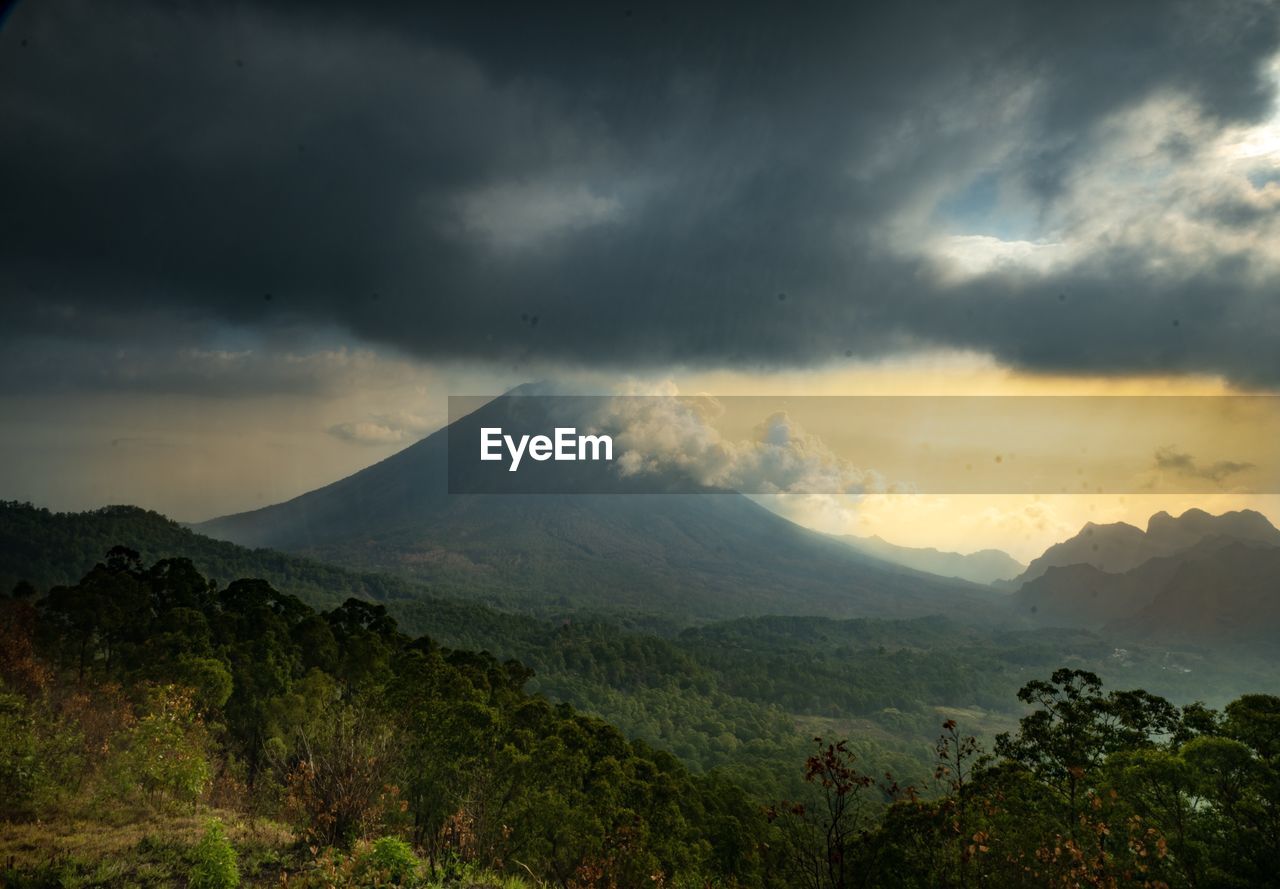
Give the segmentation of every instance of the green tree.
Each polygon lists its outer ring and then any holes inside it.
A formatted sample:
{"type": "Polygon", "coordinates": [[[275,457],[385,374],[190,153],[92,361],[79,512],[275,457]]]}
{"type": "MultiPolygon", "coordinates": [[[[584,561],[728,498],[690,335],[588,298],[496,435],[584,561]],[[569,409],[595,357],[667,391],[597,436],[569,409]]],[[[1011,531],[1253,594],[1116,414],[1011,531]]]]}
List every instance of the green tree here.
{"type": "Polygon", "coordinates": [[[1030,768],[1054,793],[1064,806],[1066,820],[1073,826],[1081,812],[1095,772],[1109,753],[1151,745],[1155,736],[1172,736],[1180,730],[1178,709],[1163,699],[1140,690],[1103,694],[1101,678],[1088,671],[1064,668],[1055,671],[1049,681],[1033,680],[1018,691],[1018,700],[1038,708],[1021,719],[1017,735],[1002,734],[997,738],[996,753],[1030,768]]]}

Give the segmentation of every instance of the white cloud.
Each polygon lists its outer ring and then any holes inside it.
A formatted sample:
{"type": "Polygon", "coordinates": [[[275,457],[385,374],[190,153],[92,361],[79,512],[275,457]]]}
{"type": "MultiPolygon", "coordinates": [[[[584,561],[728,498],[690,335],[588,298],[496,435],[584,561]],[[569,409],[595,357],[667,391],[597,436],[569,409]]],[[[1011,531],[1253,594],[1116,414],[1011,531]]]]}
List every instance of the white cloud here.
{"type": "MultiPolygon", "coordinates": [[[[1278,104],[1269,120],[1250,126],[1231,128],[1220,135],[1216,144],[1217,151],[1228,159],[1248,161],[1271,161],[1274,166],[1280,166],[1280,104],[1278,104]]],[[[1274,86],[1280,91],[1280,55],[1269,64],[1269,74],[1274,86]]]]}
{"type": "Polygon", "coordinates": [[[784,412],[772,413],[758,424],[751,439],[737,440],[726,438],[711,424],[723,411],[722,405],[711,397],[665,397],[608,399],[594,421],[598,427],[618,430],[614,440],[620,452],[619,467],[624,476],[677,470],[703,485],[759,494],[792,493],[856,494],[888,488],[884,479],[876,472],[856,466],[833,452],[818,436],[809,433],[784,412]]]}
{"type": "MultiPolygon", "coordinates": [[[[1119,110],[1101,122],[1092,134],[1088,156],[1080,159],[1052,199],[1027,191],[1018,181],[1001,181],[1001,213],[1024,220],[1025,237],[993,237],[987,232],[938,230],[939,220],[914,219],[904,241],[933,262],[942,280],[950,282],[995,273],[1021,272],[1037,276],[1084,267],[1117,252],[1141,258],[1145,273],[1155,279],[1177,280],[1212,268],[1223,256],[1243,260],[1256,284],[1280,273],[1280,149],[1280,106],[1270,118],[1254,125],[1226,127],[1205,115],[1191,98],[1165,92],[1119,110]]],[[[984,170],[1012,169],[1020,148],[1015,132],[976,166],[953,174],[960,183],[984,170]]],[[[1271,67],[1280,83],[1280,59],[1271,67]]]]}
{"type": "Polygon", "coordinates": [[[361,422],[346,422],[333,425],[328,429],[329,433],[340,439],[358,444],[371,445],[383,445],[399,443],[405,441],[405,435],[403,430],[375,421],[365,421],[361,422]]]}
{"type": "Polygon", "coordinates": [[[940,238],[932,247],[933,255],[941,262],[948,278],[967,278],[989,273],[1026,269],[1041,273],[1047,273],[1068,261],[1070,254],[1062,243],[1045,243],[1022,240],[1007,240],[985,235],[952,235],[940,238]]]}
{"type": "Polygon", "coordinates": [[[435,430],[439,424],[433,419],[411,412],[402,410],[390,413],[375,415],[365,420],[337,423],[327,429],[328,433],[342,440],[361,445],[377,445],[408,444],[435,430]]]}

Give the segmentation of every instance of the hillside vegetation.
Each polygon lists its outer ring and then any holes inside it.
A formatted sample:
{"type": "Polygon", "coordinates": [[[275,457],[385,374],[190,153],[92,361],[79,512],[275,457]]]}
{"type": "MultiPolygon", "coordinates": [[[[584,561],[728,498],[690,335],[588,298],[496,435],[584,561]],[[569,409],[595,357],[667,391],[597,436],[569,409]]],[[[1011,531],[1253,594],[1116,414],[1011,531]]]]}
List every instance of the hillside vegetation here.
{"type": "Polygon", "coordinates": [[[109,548],[126,541],[148,561],[180,556],[188,559],[206,576],[227,581],[242,577],[258,577],[317,605],[337,605],[349,597],[376,599],[420,598],[428,594],[428,587],[383,574],[353,572],[266,549],[249,549],[197,534],[160,514],[132,506],[112,506],[80,513],[55,513],[25,503],[0,501],[0,589],[10,590],[21,579],[42,588],[74,583],[98,562],[109,548]]]}
{"type": "Polygon", "coordinates": [[[466,886],[650,887],[1057,886],[1271,886],[1280,850],[1280,697],[1246,694],[1219,712],[1197,704],[1180,707],[1145,691],[1106,691],[1095,673],[1065,667],[1025,683],[1016,695],[1024,715],[987,750],[949,717],[934,726],[933,770],[920,781],[885,772],[848,741],[815,738],[793,764],[795,789],[782,798],[761,786],[749,791],[723,773],[695,774],[675,758],[602,721],[528,691],[528,667],[403,633],[384,605],[353,599],[322,612],[256,578],[213,584],[181,557],[144,564],[136,551],[117,546],[75,584],[55,586],[42,595],[25,583],[0,603],[0,789],[5,886],[149,885],[466,886]]]}
{"type": "Polygon", "coordinates": [[[266,550],[250,550],[195,534],[157,514],[124,506],[72,515],[11,503],[0,508],[0,561],[8,572],[33,579],[39,592],[87,572],[110,546],[124,542],[149,563],[189,551],[196,570],[223,583],[239,578],[260,578],[315,609],[331,609],[352,596],[383,605],[408,636],[428,635],[442,646],[517,660],[533,671],[526,688],[611,722],[629,736],[676,755],[694,771],[720,770],[735,783],[781,795],[794,791],[798,778],[793,764],[804,755],[812,734],[855,733],[854,747],[865,760],[913,781],[931,772],[932,734],[941,719],[961,715],[967,730],[989,744],[1023,713],[1015,693],[1024,683],[1063,664],[1089,670],[1118,685],[1137,684],[1180,703],[1203,700],[1220,707],[1241,692],[1280,687],[1275,662],[1232,649],[1222,651],[1129,644],[1120,652],[1115,641],[1085,630],[990,630],[942,618],[834,620],[801,616],[756,617],[679,629],[660,621],[596,615],[571,606],[517,613],[445,595],[397,578],[355,573],[266,550]],[[103,541],[97,557],[88,554],[81,540],[103,541]]]}

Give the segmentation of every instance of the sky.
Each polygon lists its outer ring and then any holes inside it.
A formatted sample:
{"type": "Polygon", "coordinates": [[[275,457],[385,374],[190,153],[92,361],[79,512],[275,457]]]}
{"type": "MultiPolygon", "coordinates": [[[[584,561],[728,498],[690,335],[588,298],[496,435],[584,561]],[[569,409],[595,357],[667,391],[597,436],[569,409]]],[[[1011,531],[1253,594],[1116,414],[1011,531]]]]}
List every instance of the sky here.
{"type": "MultiPolygon", "coordinates": [[[[445,421],[448,394],[495,394],[530,380],[567,380],[594,387],[721,394],[1273,394],[1280,385],[1280,6],[1263,2],[817,4],[801,12],[747,4],[558,5],[26,1],[9,5],[0,44],[0,496],[68,510],[132,501],[190,521],[279,501],[348,474],[413,442],[445,421]]],[[[813,526],[964,549],[999,545],[1028,554],[1092,517],[1143,522],[1153,508],[1253,505],[1280,519],[1273,498],[1248,498],[1227,487],[1197,497],[1024,500],[913,497],[839,505],[797,499],[771,505],[813,526]]],[[[1219,453],[1177,452],[1206,463],[1234,460],[1227,431],[1219,453]]]]}

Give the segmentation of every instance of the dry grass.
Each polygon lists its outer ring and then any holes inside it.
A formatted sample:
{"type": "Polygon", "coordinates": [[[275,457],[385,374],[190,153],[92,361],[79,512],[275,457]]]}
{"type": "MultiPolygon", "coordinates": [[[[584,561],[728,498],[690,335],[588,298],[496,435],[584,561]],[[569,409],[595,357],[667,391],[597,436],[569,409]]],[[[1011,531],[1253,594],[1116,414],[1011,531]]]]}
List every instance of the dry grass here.
{"type": "MultiPolygon", "coordinates": [[[[237,852],[243,887],[318,886],[351,885],[350,861],[337,877],[316,864],[332,853],[321,852],[318,859],[296,844],[294,833],[280,824],[260,819],[252,824],[235,811],[207,808],[198,814],[169,816],[150,815],[129,823],[67,818],[22,824],[0,822],[0,889],[100,889],[104,887],[151,889],[186,886],[192,848],[201,840],[207,820],[218,817],[237,852]]],[[[517,876],[496,874],[475,868],[447,882],[448,887],[481,887],[485,889],[535,889],[546,884],[517,876]]],[[[422,889],[444,889],[444,884],[424,880],[417,884],[422,889]]],[[[119,821],[119,811],[110,816],[119,821]]]]}
{"type": "Polygon", "coordinates": [[[18,824],[0,822],[0,870],[43,876],[34,885],[92,886],[97,885],[157,886],[184,883],[190,850],[198,843],[210,818],[219,818],[238,853],[247,882],[274,881],[280,866],[287,861],[295,841],[291,831],[277,823],[260,820],[251,823],[235,812],[207,808],[198,814],[149,816],[123,825],[77,818],[18,824]]]}

